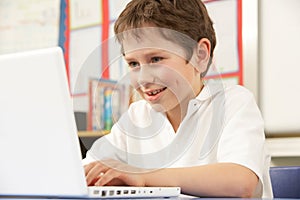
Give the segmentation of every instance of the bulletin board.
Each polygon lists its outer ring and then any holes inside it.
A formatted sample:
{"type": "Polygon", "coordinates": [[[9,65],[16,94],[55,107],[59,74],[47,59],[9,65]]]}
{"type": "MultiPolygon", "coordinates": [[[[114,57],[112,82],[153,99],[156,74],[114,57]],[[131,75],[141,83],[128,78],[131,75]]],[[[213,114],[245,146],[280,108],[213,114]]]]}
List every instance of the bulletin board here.
{"type": "MultiPolygon", "coordinates": [[[[74,98],[88,95],[88,83],[90,79],[97,78],[116,80],[120,79],[127,72],[127,68],[120,54],[120,50],[113,37],[113,28],[114,22],[130,0],[92,0],[88,1],[80,0],[62,0],[60,28],[60,44],[64,49],[71,91],[74,98]]],[[[217,44],[213,63],[207,76],[209,78],[221,78],[225,81],[234,84],[243,84],[243,64],[242,41],[242,0],[208,0],[204,2],[213,21],[217,36],[217,44]]]]}
{"type": "Polygon", "coordinates": [[[242,0],[206,0],[205,3],[209,14],[214,24],[217,40],[217,44],[214,53],[213,63],[212,64],[211,69],[208,74],[208,78],[217,78],[222,77],[223,81],[228,83],[237,84],[243,85],[243,50],[242,41],[243,43],[242,34],[242,0]]]}
{"type": "Polygon", "coordinates": [[[44,1],[36,0],[26,1],[4,0],[0,0],[0,54],[12,53],[15,52],[35,49],[56,46],[58,45],[59,32],[60,4],[60,0],[42,0],[44,1]]]}
{"type": "Polygon", "coordinates": [[[67,0],[62,0],[61,7],[61,11],[65,13],[61,15],[60,24],[60,46],[62,46],[64,50],[70,86],[74,98],[88,95],[87,94],[89,80],[98,78],[116,80],[127,72],[124,63],[118,55],[117,57],[118,61],[111,62],[114,52],[120,53],[120,49],[111,43],[114,42],[112,27],[114,22],[129,0],[92,0],[88,1],[82,0],[75,0],[71,1],[67,0]]]}

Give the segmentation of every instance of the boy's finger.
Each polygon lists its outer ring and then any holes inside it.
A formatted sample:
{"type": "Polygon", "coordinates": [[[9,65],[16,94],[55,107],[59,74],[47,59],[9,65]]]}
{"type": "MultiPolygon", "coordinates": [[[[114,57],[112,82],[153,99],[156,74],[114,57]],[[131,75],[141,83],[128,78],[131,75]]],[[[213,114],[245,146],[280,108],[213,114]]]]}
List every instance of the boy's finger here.
{"type": "Polygon", "coordinates": [[[90,170],[94,167],[95,163],[94,162],[89,164],[88,164],[84,166],[85,176],[87,175],[90,170]]]}
{"type": "Polygon", "coordinates": [[[91,185],[94,181],[96,179],[102,178],[100,177],[107,171],[107,167],[106,166],[97,164],[98,165],[94,165],[93,168],[90,169],[86,175],[86,181],[88,185],[91,185]]]}
{"type": "Polygon", "coordinates": [[[108,169],[98,180],[95,184],[95,185],[99,186],[103,186],[108,184],[108,183],[112,182],[112,180],[118,177],[119,172],[116,171],[112,169],[108,169]]]}

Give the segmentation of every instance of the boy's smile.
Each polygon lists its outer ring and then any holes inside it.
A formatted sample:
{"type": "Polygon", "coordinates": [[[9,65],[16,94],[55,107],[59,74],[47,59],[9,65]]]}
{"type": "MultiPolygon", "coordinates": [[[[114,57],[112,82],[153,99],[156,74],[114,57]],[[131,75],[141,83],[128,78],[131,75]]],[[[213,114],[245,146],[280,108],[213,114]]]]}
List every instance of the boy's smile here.
{"type": "Polygon", "coordinates": [[[144,94],[144,97],[147,101],[152,102],[159,100],[159,99],[162,94],[167,88],[168,87],[161,87],[163,88],[153,89],[144,89],[144,92],[142,88],[142,90],[144,94]]]}

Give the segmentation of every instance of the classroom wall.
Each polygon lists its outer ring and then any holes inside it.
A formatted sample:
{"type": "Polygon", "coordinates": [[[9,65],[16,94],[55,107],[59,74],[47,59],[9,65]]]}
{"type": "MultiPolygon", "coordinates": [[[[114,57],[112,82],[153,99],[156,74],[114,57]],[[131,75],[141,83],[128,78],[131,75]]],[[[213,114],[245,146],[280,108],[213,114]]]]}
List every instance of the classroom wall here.
{"type": "Polygon", "coordinates": [[[265,121],[265,131],[268,137],[267,142],[272,158],[271,166],[294,165],[300,165],[300,108],[299,104],[300,100],[300,84],[299,80],[300,68],[299,54],[300,38],[300,0],[258,0],[258,68],[257,72],[258,86],[258,102],[265,121]]]}
{"type": "Polygon", "coordinates": [[[244,58],[243,56],[244,62],[244,84],[254,95],[257,101],[258,99],[258,44],[258,0],[242,0],[243,14],[243,50],[244,58]]]}
{"type": "Polygon", "coordinates": [[[299,79],[300,69],[299,53],[300,39],[300,0],[259,0],[259,46],[258,50],[259,56],[259,68],[258,72],[259,86],[259,103],[265,122],[266,134],[300,134],[300,85],[299,79]]]}

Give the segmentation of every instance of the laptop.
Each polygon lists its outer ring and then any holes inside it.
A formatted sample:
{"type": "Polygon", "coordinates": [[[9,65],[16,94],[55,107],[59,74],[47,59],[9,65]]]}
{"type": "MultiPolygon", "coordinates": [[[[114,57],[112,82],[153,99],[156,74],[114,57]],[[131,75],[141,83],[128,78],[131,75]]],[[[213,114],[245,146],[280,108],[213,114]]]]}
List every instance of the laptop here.
{"type": "Polygon", "coordinates": [[[62,50],[58,47],[48,48],[10,54],[0,56],[0,161],[0,197],[20,196],[31,197],[60,197],[83,198],[136,198],[159,197],[177,197],[180,193],[180,187],[107,187],[88,187],[86,184],[79,142],[66,73],[62,50]]]}

